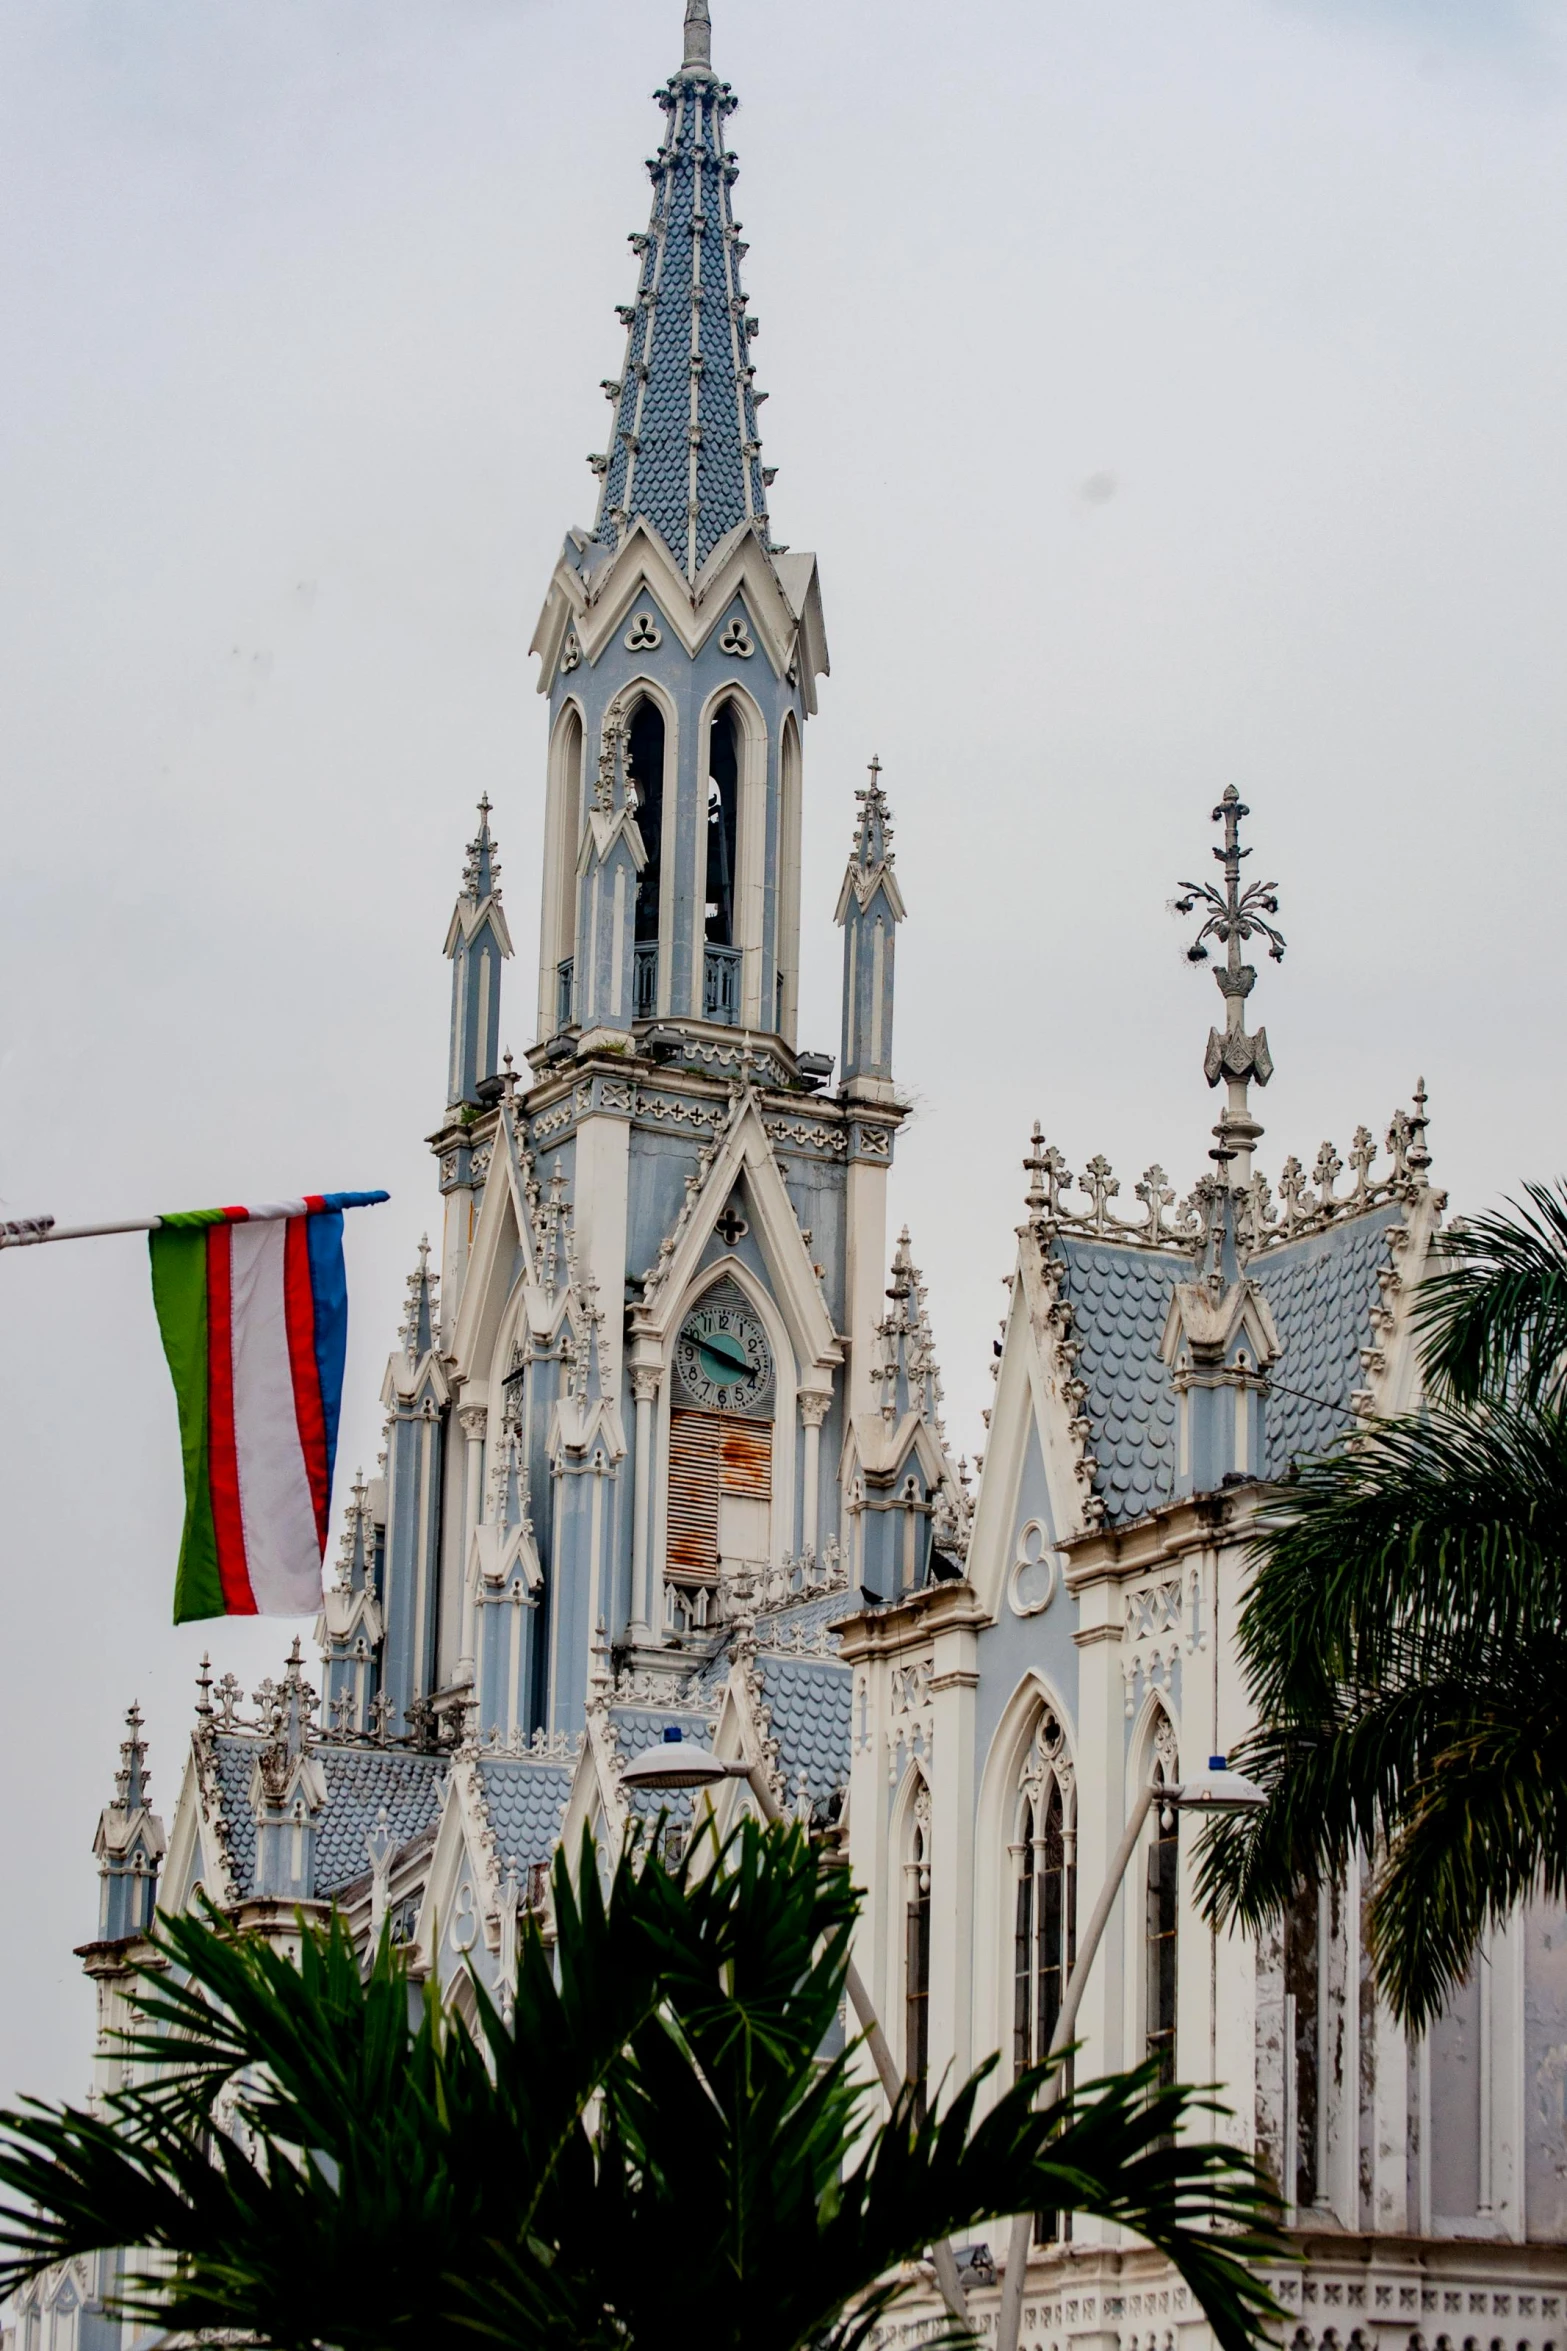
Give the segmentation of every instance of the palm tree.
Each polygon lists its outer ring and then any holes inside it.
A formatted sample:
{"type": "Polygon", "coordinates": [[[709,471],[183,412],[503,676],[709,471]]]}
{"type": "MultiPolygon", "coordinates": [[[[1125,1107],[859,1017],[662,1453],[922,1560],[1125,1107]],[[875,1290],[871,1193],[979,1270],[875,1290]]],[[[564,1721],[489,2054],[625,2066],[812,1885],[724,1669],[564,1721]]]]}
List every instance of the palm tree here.
{"type": "Polygon", "coordinates": [[[1270,1792],[1266,1810],[1216,1823],[1207,1834],[1199,1883],[1211,1917],[1258,1928],[1279,1916],[1301,1884],[1336,1876],[1355,1848],[1379,1856],[1368,1926],[1373,1967],[1396,2014],[1413,2029],[1428,2024],[1469,1971],[1481,1933],[1533,1892],[1567,1892],[1567,1773],[1559,1734],[1567,1647],[1567,1191],[1529,1185],[1527,1204],[1477,1217],[1450,1234],[1446,1263],[1423,1284],[1416,1303],[1428,1397],[1422,1412],[1377,1427],[1300,1469],[1262,1514],[1239,1639],[1260,1726],[1235,1761],[1270,1792]]]}
{"type": "Polygon", "coordinates": [[[280,2351],[390,2351],[400,2345],[656,2347],[702,2339],[751,2351],[854,2350],[908,2282],[906,2265],[938,2237],[1016,2209],[1076,2210],[1122,2222],[1168,2254],[1203,2304],[1225,2351],[1255,2351],[1274,2306],[1245,2261],[1273,2250],[1269,2192],[1235,2150],[1185,2135],[1211,2105],[1142,2071],[1088,2085],[1047,2114],[1033,2110],[1043,2070],[1025,2076],[976,2121],[983,2068],[935,2116],[920,2117],[911,2095],[881,2121],[845,2050],[833,2055],[857,1899],[843,1870],[823,1866],[801,1830],[745,1825],[722,1851],[671,1870],[633,1851],[604,1887],[588,1842],[575,1875],[556,1857],[554,1947],[527,1921],[510,2026],[481,1994],[470,2031],[384,1938],[365,1974],[342,1918],[302,1929],[298,1965],[211,1915],[164,1919],[127,2048],[139,2081],[97,2111],[36,2105],[0,2116],[0,2179],[17,2201],[0,2219],[0,2290],[69,2255],[128,2243],[152,2251],[121,2288],[121,2307],[169,2328],[219,2330],[280,2351]]]}

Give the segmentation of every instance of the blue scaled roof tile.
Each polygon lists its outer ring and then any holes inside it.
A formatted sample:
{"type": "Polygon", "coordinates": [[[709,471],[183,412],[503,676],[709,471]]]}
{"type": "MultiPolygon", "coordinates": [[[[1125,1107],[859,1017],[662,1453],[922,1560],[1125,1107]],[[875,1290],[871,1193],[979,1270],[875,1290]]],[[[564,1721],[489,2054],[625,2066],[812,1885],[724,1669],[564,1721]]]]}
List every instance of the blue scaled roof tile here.
{"type": "Polygon", "coordinates": [[[1099,1464],[1094,1483],[1111,1521],[1138,1518],[1172,1497],[1175,1473],[1175,1396],[1159,1350],[1173,1286],[1192,1272],[1188,1259],[1062,1234],[1054,1247],[1065,1268],[1061,1293],[1076,1309],[1072,1335],[1081,1346],[1076,1369],[1088,1392],[1082,1409],[1092,1425],[1088,1448],[1099,1464]]]}
{"type": "MultiPolygon", "coordinates": [[[[1173,1496],[1176,1468],[1176,1399],[1159,1350],[1173,1287],[1193,1274],[1189,1259],[1086,1236],[1058,1234],[1052,1247],[1063,1265],[1062,1294],[1076,1310],[1072,1334],[1080,1349],[1075,1371],[1087,1390],[1082,1409],[1090,1424],[1088,1450],[1099,1464],[1093,1482],[1111,1524],[1139,1518],[1173,1496]]],[[[1282,1476],[1293,1460],[1323,1453],[1341,1436],[1353,1418],[1351,1396],[1363,1383],[1360,1353],[1372,1343],[1379,1269],[1389,1263],[1388,1229],[1400,1219],[1400,1206],[1392,1203],[1265,1251],[1247,1265],[1272,1311],[1282,1346],[1267,1407],[1267,1476],[1282,1476]]]]}
{"type": "Polygon", "coordinates": [[[736,167],[725,146],[724,123],[738,100],[708,73],[681,71],[659,96],[669,118],[664,142],[650,166],[655,191],[648,233],[638,240],[640,265],[594,537],[612,549],[636,516],[643,516],[667,543],[680,570],[693,580],[719,540],[752,517],[765,529],[766,503],[749,350],[752,328],[740,282],[741,245],[728,198],[736,167]]]}
{"type": "MultiPolygon", "coordinates": [[[[324,1898],[364,1874],[370,1865],[365,1838],[376,1826],[384,1806],[396,1846],[401,1847],[436,1822],[445,1759],[392,1748],[322,1744],[315,1751],[326,1781],[327,1801],[319,1821],[316,1846],[316,1892],[324,1898]]],[[[236,1891],[242,1897],[255,1890],[255,1832],[250,1800],[251,1776],[261,1742],[257,1737],[219,1733],[214,1740],[214,1759],[223,1802],[226,1839],[236,1891]]]]}
{"type": "Polygon", "coordinates": [[[1265,1253],[1250,1269],[1266,1298],[1284,1344],[1267,1410],[1267,1475],[1283,1476],[1292,1461],[1324,1453],[1344,1432],[1352,1419],[1351,1394],[1365,1384],[1359,1353],[1373,1343],[1372,1311],[1379,1302],[1378,1270],[1391,1262],[1387,1231],[1402,1218],[1400,1205],[1392,1203],[1265,1253]]]}
{"type": "Polygon", "coordinates": [[[572,1763],[523,1757],[481,1758],[477,1766],[487,1817],[496,1838],[501,1875],[513,1866],[521,1879],[532,1866],[548,1863],[557,1845],[575,1768],[572,1763]]]}
{"type": "Polygon", "coordinates": [[[784,1781],[786,1806],[795,1798],[802,1772],[810,1800],[820,1801],[847,1783],[850,1765],[852,1680],[849,1666],[831,1658],[810,1658],[762,1651],[755,1661],[772,1735],[779,1745],[778,1765],[784,1781]]]}

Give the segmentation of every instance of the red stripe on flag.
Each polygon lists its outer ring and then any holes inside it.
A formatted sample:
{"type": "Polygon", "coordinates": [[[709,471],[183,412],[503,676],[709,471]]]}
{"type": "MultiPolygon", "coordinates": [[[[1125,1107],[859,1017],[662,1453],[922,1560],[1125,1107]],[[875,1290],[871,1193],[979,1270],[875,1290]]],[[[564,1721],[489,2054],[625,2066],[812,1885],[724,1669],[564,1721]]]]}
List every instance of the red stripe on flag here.
{"type": "Polygon", "coordinates": [[[284,1300],[286,1328],[297,1424],[322,1553],[326,1549],[329,1504],[326,1430],[314,1336],[314,1297],[310,1269],[307,1219],[301,1216],[286,1220],[284,1242],[284,1300]]]}
{"type": "Polygon", "coordinates": [[[250,1213],[248,1208],[242,1205],[236,1206],[231,1205],[223,1208],[220,1212],[228,1222],[248,1221],[250,1213]]]}
{"type": "Polygon", "coordinates": [[[325,1196],[317,1195],[304,1195],[304,1204],[306,1211],[312,1214],[318,1214],[324,1212],[326,1204],[325,1196]]]}
{"type": "Polygon", "coordinates": [[[227,1223],[209,1228],[207,1235],[208,1304],[209,1477],[219,1577],[226,1613],[246,1615],[259,1613],[248,1575],[240,1495],[234,1417],[232,1322],[231,1233],[227,1223]]]}

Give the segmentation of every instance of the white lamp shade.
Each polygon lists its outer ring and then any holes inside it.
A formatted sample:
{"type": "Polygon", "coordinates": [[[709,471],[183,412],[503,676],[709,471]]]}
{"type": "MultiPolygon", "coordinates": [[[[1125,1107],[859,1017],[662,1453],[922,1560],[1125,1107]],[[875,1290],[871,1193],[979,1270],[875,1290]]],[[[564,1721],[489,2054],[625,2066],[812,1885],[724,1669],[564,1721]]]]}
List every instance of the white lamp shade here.
{"type": "Polygon", "coordinates": [[[1210,1756],[1206,1769],[1189,1776],[1180,1786],[1169,1791],[1168,1800],[1180,1809],[1211,1812],[1252,1810],[1264,1807],[1268,1800],[1264,1790],[1244,1775],[1229,1769],[1225,1756],[1210,1756]]]}
{"type": "Polygon", "coordinates": [[[626,1762],[620,1775],[623,1787],[654,1791],[687,1790],[712,1786],[732,1775],[730,1767],[698,1742],[680,1738],[657,1742],[626,1762]]]}

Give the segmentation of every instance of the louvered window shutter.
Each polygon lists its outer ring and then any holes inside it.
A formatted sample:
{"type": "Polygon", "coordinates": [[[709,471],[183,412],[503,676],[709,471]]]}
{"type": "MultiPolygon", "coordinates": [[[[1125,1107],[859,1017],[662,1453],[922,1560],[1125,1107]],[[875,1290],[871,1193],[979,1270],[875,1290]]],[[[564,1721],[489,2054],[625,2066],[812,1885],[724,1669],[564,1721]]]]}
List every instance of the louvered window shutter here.
{"type": "Polygon", "coordinates": [[[718,1416],[700,1411],[671,1410],[668,1504],[668,1572],[683,1581],[717,1582],[718,1520],[720,1484],[720,1448],[724,1425],[718,1416]]]}
{"type": "Polygon", "coordinates": [[[717,1581],[720,1496],[724,1493],[768,1502],[771,1497],[772,1426],[769,1422],[738,1419],[701,1411],[675,1409],[670,1416],[667,1573],[683,1583],[717,1581]]]}

